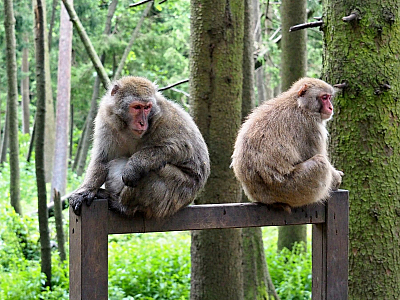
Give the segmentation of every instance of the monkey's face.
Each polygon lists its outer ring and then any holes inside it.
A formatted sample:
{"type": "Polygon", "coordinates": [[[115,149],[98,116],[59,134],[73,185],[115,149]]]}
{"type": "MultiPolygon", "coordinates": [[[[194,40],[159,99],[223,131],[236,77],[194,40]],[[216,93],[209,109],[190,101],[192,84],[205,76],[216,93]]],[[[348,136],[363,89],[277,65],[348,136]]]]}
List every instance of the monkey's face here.
{"type": "Polygon", "coordinates": [[[152,107],[152,103],[150,102],[134,101],[129,105],[129,117],[130,115],[129,127],[134,135],[138,137],[140,137],[147,131],[148,127],[148,120],[152,107]]]}
{"type": "Polygon", "coordinates": [[[331,101],[332,95],[327,93],[323,93],[319,95],[318,100],[320,102],[321,106],[320,111],[322,121],[323,120],[328,120],[332,117],[333,113],[333,106],[331,101]]]}

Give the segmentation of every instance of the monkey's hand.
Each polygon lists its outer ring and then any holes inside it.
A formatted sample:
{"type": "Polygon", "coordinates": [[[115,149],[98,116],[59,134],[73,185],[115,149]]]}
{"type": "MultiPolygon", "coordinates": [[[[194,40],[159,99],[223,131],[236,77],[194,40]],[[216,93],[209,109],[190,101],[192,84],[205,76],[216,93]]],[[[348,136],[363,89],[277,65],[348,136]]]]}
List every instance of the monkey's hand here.
{"type": "Polygon", "coordinates": [[[340,185],[342,181],[342,176],[343,178],[344,174],[342,171],[334,170],[332,176],[333,174],[332,186],[331,188],[333,191],[338,190],[340,185]]]}
{"type": "Polygon", "coordinates": [[[69,204],[72,208],[75,214],[79,216],[81,213],[82,202],[86,202],[86,206],[90,206],[93,201],[96,197],[97,191],[97,189],[80,189],[76,191],[69,197],[69,204]]]}
{"type": "Polygon", "coordinates": [[[125,168],[122,174],[122,179],[125,185],[131,187],[135,187],[137,186],[139,181],[147,174],[146,170],[140,166],[131,164],[128,163],[125,168]]]}

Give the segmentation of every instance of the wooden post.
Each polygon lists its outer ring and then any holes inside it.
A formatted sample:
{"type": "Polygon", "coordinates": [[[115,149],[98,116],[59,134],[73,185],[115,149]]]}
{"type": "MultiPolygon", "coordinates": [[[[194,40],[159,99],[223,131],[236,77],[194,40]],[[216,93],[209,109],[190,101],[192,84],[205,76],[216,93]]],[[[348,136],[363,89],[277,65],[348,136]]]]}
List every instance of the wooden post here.
{"type": "Polygon", "coordinates": [[[70,299],[77,300],[104,300],[108,299],[108,234],[159,232],[183,230],[197,230],[217,228],[235,228],[303,224],[313,224],[312,256],[312,300],[347,300],[348,288],[348,191],[340,190],[333,193],[325,205],[321,203],[294,209],[291,214],[285,211],[272,209],[267,206],[256,203],[241,203],[202,205],[198,205],[186,207],[170,218],[162,220],[146,219],[140,214],[130,218],[108,211],[108,200],[95,200],[89,208],[83,204],[81,216],[76,216],[70,207],[70,299]]]}
{"type": "Polygon", "coordinates": [[[76,216],[70,207],[69,213],[70,219],[70,275],[70,299],[78,300],[104,300],[108,300],[108,225],[107,218],[108,212],[107,201],[94,201],[90,207],[83,205],[82,208],[81,216],[76,216]]]}
{"type": "Polygon", "coordinates": [[[312,248],[313,253],[312,264],[312,274],[313,278],[312,297],[313,300],[347,300],[348,296],[348,222],[349,215],[348,206],[348,191],[341,190],[334,193],[330,199],[326,202],[326,219],[325,223],[313,225],[312,248]]]}

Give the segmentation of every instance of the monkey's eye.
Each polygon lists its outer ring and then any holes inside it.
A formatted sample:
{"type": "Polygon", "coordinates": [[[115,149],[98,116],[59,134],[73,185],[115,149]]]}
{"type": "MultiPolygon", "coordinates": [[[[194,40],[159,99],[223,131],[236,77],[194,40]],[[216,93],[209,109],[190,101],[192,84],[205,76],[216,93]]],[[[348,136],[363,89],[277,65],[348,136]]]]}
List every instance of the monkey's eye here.
{"type": "Polygon", "coordinates": [[[136,110],[140,110],[141,108],[141,106],[139,105],[134,105],[132,108],[136,110]]]}
{"type": "Polygon", "coordinates": [[[330,99],[330,95],[326,94],[325,94],[321,96],[321,99],[325,101],[330,99]]]}

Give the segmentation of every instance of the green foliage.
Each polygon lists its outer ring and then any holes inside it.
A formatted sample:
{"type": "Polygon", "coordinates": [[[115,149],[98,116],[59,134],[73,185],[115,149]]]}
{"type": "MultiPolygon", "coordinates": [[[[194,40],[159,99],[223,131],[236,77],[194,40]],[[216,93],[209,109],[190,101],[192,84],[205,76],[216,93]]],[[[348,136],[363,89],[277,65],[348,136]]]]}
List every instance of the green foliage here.
{"type": "Polygon", "coordinates": [[[44,281],[44,276],[40,271],[40,255],[39,234],[37,228],[37,219],[30,217],[20,217],[8,203],[1,203],[0,214],[0,246],[0,299],[20,300],[45,299],[68,299],[68,273],[67,262],[61,263],[57,255],[53,255],[53,274],[52,283],[54,286],[53,290],[42,290],[42,284],[44,281]]]}
{"type": "Polygon", "coordinates": [[[190,287],[190,235],[187,233],[164,233],[160,234],[132,235],[131,236],[115,237],[110,238],[109,245],[109,299],[143,299],[147,300],[158,299],[172,300],[177,299],[188,299],[190,287]]]}
{"type": "Polygon", "coordinates": [[[311,299],[312,275],[311,247],[306,247],[310,250],[304,252],[304,244],[296,244],[291,251],[285,248],[279,253],[274,252],[273,249],[267,249],[266,254],[266,258],[271,278],[275,286],[277,292],[281,299],[290,300],[306,300],[311,299]]]}

